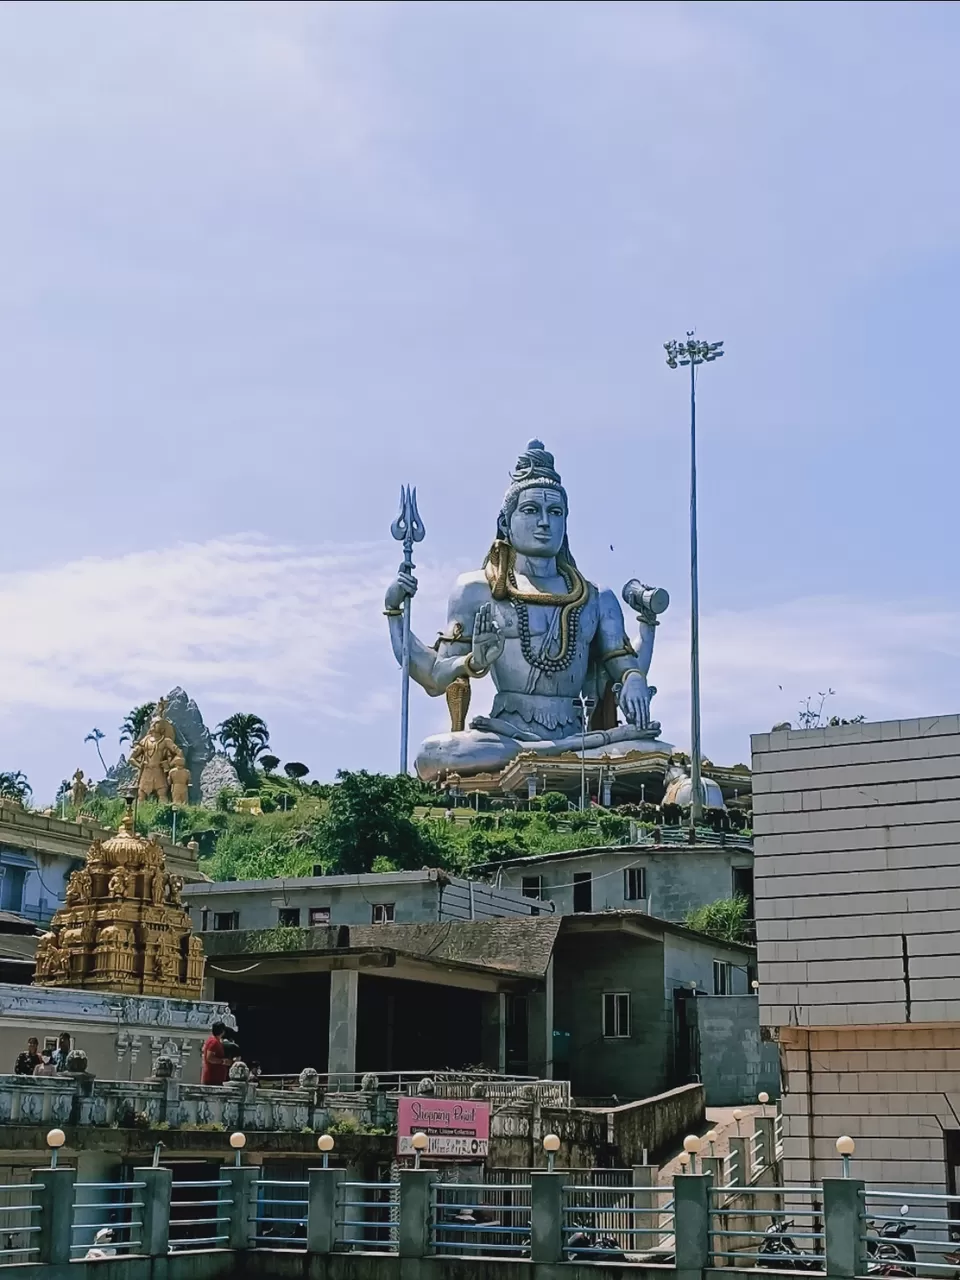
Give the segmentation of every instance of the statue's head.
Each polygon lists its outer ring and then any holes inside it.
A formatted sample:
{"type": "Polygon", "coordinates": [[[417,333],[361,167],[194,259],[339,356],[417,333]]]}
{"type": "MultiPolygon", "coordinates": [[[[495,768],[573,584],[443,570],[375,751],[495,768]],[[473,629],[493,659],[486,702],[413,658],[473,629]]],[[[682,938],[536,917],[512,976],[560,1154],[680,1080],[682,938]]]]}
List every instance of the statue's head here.
{"type": "Polygon", "coordinates": [[[566,534],[567,496],[554,465],[554,457],[539,440],[531,440],[521,455],[511,475],[512,482],[506,493],[498,519],[498,539],[509,544],[521,554],[545,557],[558,556],[572,564],[566,534]]]}

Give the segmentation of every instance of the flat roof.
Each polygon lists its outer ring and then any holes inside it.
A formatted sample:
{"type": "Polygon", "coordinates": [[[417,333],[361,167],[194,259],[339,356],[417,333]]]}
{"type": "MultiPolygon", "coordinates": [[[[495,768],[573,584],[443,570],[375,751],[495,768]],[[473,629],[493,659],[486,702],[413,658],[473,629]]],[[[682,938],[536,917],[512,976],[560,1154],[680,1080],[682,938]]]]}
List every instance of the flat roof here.
{"type": "MultiPolygon", "coordinates": [[[[435,882],[466,885],[470,882],[467,878],[451,874],[441,869],[424,868],[417,871],[406,871],[297,877],[277,877],[254,880],[231,880],[183,885],[183,897],[190,898],[222,893],[257,892],[280,892],[288,890],[325,888],[368,887],[435,882]]],[[[495,887],[486,882],[473,881],[481,889],[490,890],[495,887]]]]}
{"type": "Polygon", "coordinates": [[[498,868],[520,866],[543,862],[562,861],[571,858],[602,854],[621,854],[634,856],[638,854],[665,852],[678,854],[691,850],[699,852],[711,852],[736,851],[753,854],[753,846],[747,837],[729,837],[724,845],[712,842],[698,842],[692,845],[678,841],[658,843],[645,843],[592,846],[574,849],[526,855],[475,864],[474,870],[486,873],[495,872],[498,868]]]}

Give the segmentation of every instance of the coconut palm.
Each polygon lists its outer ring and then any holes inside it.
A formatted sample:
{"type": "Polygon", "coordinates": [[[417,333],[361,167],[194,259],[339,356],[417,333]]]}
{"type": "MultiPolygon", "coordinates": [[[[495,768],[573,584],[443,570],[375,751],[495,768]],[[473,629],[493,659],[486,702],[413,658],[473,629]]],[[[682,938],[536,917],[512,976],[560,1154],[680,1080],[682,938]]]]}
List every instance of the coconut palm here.
{"type": "Polygon", "coordinates": [[[269,743],[269,729],[260,716],[244,713],[235,713],[217,726],[216,735],[223,747],[232,754],[232,759],[241,780],[246,787],[255,784],[254,766],[257,760],[266,750],[269,743]]]}
{"type": "Polygon", "coordinates": [[[25,774],[21,771],[5,771],[0,773],[0,798],[12,799],[22,803],[26,800],[27,796],[32,794],[32,789],[25,774]]]}
{"type": "Polygon", "coordinates": [[[140,739],[149,724],[157,705],[155,702],[149,702],[136,706],[126,717],[120,727],[120,743],[127,741],[134,743],[140,739]]]}
{"type": "Polygon", "coordinates": [[[105,773],[108,770],[100,748],[100,743],[106,736],[100,729],[95,727],[91,731],[84,739],[84,742],[93,741],[105,773]]]}

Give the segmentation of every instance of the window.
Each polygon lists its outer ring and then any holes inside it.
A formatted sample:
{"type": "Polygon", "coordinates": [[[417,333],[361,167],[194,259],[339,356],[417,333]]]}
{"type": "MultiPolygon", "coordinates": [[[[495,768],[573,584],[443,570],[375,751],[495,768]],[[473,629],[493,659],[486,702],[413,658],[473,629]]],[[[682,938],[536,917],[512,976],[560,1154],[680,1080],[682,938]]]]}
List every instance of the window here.
{"type": "Polygon", "coordinates": [[[301,912],[299,908],[280,908],[278,912],[278,923],[280,927],[285,927],[300,928],[301,912]]]}
{"type": "Polygon", "coordinates": [[[603,994],[603,1037],[608,1039],[617,1038],[630,1038],[630,993],[608,992],[603,994]]]}
{"type": "Polygon", "coordinates": [[[522,897],[533,899],[542,899],[542,876],[536,875],[522,877],[521,887],[522,897]]]}
{"type": "Polygon", "coordinates": [[[383,903],[381,904],[374,904],[372,908],[372,922],[375,926],[394,922],[395,914],[395,903],[383,903]]]}
{"type": "Polygon", "coordinates": [[[324,906],[320,907],[310,907],[309,920],[311,926],[329,925],[331,917],[331,910],[329,906],[324,906]]]}
{"type": "Polygon", "coordinates": [[[573,909],[575,913],[588,913],[592,911],[592,877],[590,872],[574,873],[573,882],[573,909]]]}
{"type": "Polygon", "coordinates": [[[734,896],[745,897],[748,903],[747,912],[748,918],[752,920],[754,916],[754,873],[752,867],[732,867],[732,887],[734,896]]]}
{"type": "Polygon", "coordinates": [[[231,912],[214,912],[213,921],[213,930],[218,931],[236,930],[239,929],[239,912],[235,911],[231,912]]]}
{"type": "Polygon", "coordinates": [[[646,869],[642,867],[631,867],[624,870],[624,900],[629,901],[646,900],[646,869]]]}
{"type": "Polygon", "coordinates": [[[206,931],[209,929],[209,916],[210,914],[208,909],[201,909],[201,916],[200,931],[206,931]]]}
{"type": "Polygon", "coordinates": [[[715,961],[713,962],[714,990],[714,995],[728,995],[732,993],[732,965],[728,962],[715,961]]]}

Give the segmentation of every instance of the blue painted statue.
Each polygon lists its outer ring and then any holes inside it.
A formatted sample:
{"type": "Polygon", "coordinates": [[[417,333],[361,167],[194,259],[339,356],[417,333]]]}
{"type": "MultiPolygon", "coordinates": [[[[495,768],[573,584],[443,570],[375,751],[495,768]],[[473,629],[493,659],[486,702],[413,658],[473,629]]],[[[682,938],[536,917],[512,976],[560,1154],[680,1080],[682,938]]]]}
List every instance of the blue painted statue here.
{"type": "MultiPolygon", "coordinates": [[[[567,537],[568,500],[551,453],[533,439],[518,460],[498,518],[496,536],[482,568],[459,576],[450,597],[447,629],[432,647],[410,636],[410,676],[432,696],[448,695],[453,731],[431,737],[422,744],[416,760],[417,773],[427,781],[456,771],[460,776],[498,771],[524,751],[546,756],[585,750],[588,758],[616,758],[657,737],[661,726],[649,717],[653,689],[647,680],[658,613],[667,608],[668,594],[633,581],[624,588],[624,598],[637,612],[641,632],[636,646],[626,635],[623,612],[615,594],[586,580],[577,568],[567,537]],[[497,691],[489,716],[477,716],[465,727],[471,681],[490,674],[497,691]],[[581,694],[593,711],[589,728],[583,737],[581,694]]],[[[402,569],[386,592],[385,607],[394,653],[403,662],[403,603],[418,590],[412,571],[402,569]]]]}

